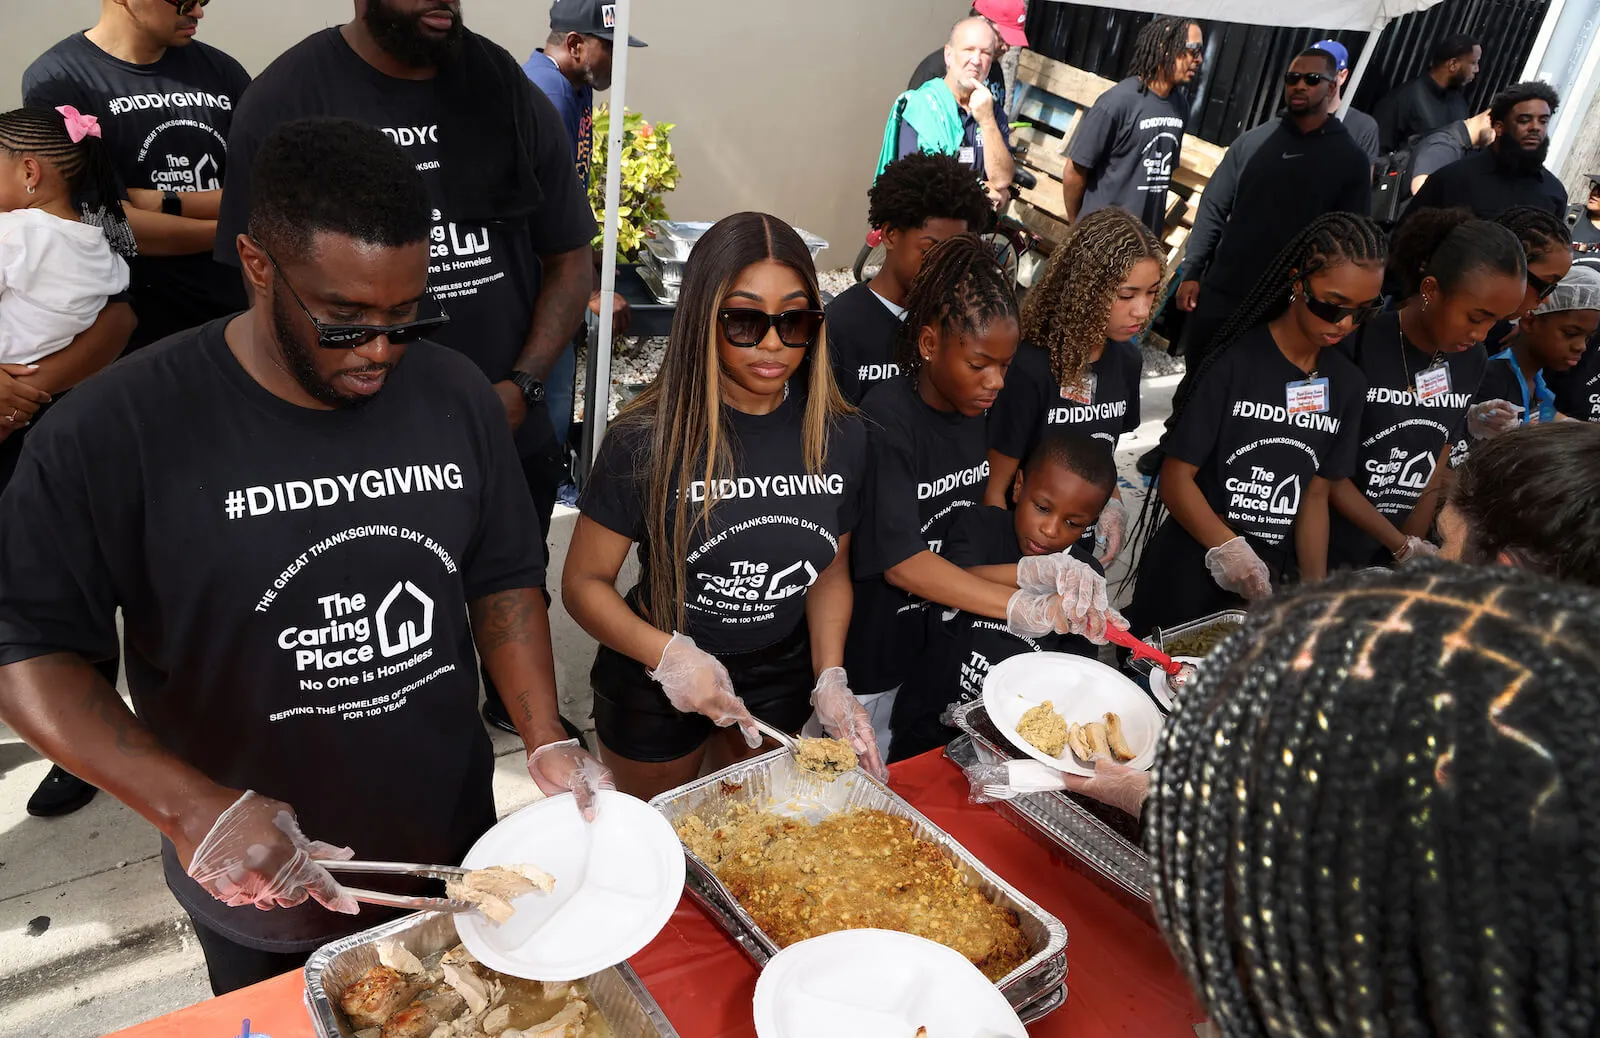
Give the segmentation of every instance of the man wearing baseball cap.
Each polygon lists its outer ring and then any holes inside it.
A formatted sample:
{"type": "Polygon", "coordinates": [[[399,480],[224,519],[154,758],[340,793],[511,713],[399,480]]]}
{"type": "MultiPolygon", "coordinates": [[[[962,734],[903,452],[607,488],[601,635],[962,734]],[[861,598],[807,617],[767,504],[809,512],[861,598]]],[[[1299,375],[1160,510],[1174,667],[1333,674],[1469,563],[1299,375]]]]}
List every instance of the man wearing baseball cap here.
{"type": "MultiPolygon", "coordinates": [[[[1023,27],[1026,11],[1025,0],[979,0],[970,8],[968,17],[981,17],[987,20],[996,33],[996,45],[986,82],[995,101],[997,112],[1004,113],[1009,87],[1003,67],[1006,57],[1016,49],[1026,47],[1028,42],[1023,27]]],[[[909,79],[907,89],[914,90],[935,79],[943,79],[947,72],[944,50],[942,46],[920,62],[909,79]]]]}
{"type": "Polygon", "coordinates": [[[1600,174],[1591,173],[1586,175],[1590,183],[1590,188],[1584,208],[1578,215],[1572,227],[1573,244],[1582,252],[1600,251],[1600,208],[1600,174]]]}
{"type": "MultiPolygon", "coordinates": [[[[1372,160],[1376,161],[1381,154],[1379,127],[1375,119],[1349,105],[1343,116],[1345,126],[1351,137],[1372,160]]],[[[1327,39],[1313,44],[1313,48],[1325,51],[1335,58],[1337,69],[1335,88],[1329,98],[1329,113],[1338,115],[1341,102],[1342,92],[1350,77],[1350,57],[1348,49],[1336,40],[1327,39]]]]}
{"type": "MultiPolygon", "coordinates": [[[[544,46],[533,53],[521,69],[550,100],[559,115],[571,146],[576,174],[585,195],[589,191],[594,140],[593,97],[596,91],[606,91],[611,87],[616,4],[590,0],[555,0],[550,9],[550,33],[544,46]]],[[[567,445],[575,392],[576,339],[553,364],[545,380],[552,425],[559,445],[567,445]]],[[[632,311],[620,292],[613,297],[613,335],[626,334],[632,311]]],[[[599,313],[599,254],[597,250],[590,309],[599,313]]],[[[645,43],[630,36],[627,44],[632,47],[646,47],[645,43]]],[[[580,327],[578,339],[587,334],[580,327]]]]}

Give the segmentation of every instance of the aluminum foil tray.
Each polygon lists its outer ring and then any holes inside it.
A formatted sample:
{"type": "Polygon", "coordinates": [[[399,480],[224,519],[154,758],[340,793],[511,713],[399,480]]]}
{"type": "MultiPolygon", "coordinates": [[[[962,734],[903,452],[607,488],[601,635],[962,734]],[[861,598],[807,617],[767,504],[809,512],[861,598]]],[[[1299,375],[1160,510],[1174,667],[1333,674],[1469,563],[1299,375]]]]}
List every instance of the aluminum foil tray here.
{"type": "MultiPolygon", "coordinates": [[[[378,943],[395,939],[419,958],[445,951],[459,943],[453,919],[447,912],[417,913],[331,943],[314,952],[305,966],[306,989],[305,1001],[318,1038],[354,1038],[355,1033],[337,1003],[346,988],[378,963],[378,943]]],[[[615,1038],[677,1038],[678,1034],[632,969],[625,963],[584,978],[595,1005],[603,1013],[615,1038]]]]}
{"type": "MultiPolygon", "coordinates": [[[[1107,806],[1063,792],[1053,791],[1025,795],[989,805],[1019,827],[1035,830],[1055,846],[1089,866],[1116,891],[1148,905],[1153,899],[1153,879],[1148,859],[1138,841],[1137,823],[1125,814],[1107,806]]],[[[991,764],[1016,759],[1031,759],[1012,749],[990,720],[979,699],[954,707],[949,717],[967,735],[969,749],[960,749],[958,739],[946,752],[962,768],[975,763],[991,764]]]]}
{"type": "MultiPolygon", "coordinates": [[[[655,235],[653,240],[659,244],[658,258],[686,261],[695,243],[713,224],[708,221],[682,221],[656,220],[652,225],[655,235]]],[[[797,227],[795,229],[809,250],[814,261],[822,250],[830,246],[827,241],[812,233],[797,227]]]]}
{"type": "MultiPolygon", "coordinates": [[[[692,815],[698,815],[709,825],[720,824],[733,804],[741,803],[816,822],[830,815],[854,809],[875,809],[910,820],[916,837],[943,847],[967,881],[995,903],[1014,912],[1031,949],[1031,957],[996,984],[1019,1012],[1061,988],[1066,976],[1068,935],[1062,923],[989,869],[983,863],[891,790],[857,770],[829,782],[799,768],[788,751],[780,749],[741,763],[657,796],[650,802],[676,828],[692,815]]],[[[704,862],[687,850],[688,891],[760,966],[779,950],[704,862]]]]}
{"type": "MultiPolygon", "coordinates": [[[[1226,610],[1215,613],[1167,629],[1155,628],[1147,640],[1153,645],[1172,655],[1167,647],[1171,640],[1189,634],[1215,627],[1230,627],[1229,633],[1244,623],[1248,613],[1241,610],[1226,610]]],[[[1152,665],[1149,660],[1141,659],[1134,662],[1141,672],[1148,673],[1152,665]]]]}

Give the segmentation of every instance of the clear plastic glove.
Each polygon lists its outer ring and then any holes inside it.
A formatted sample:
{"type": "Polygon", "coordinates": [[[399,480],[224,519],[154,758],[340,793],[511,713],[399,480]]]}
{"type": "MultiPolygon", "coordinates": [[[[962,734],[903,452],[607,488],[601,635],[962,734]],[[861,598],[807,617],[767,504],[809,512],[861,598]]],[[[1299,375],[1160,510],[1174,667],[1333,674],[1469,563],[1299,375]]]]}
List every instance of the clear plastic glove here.
{"type": "Polygon", "coordinates": [[[871,719],[849,687],[845,670],[840,667],[829,667],[819,676],[811,695],[811,703],[821,724],[830,737],[847,742],[856,753],[860,767],[875,779],[888,782],[888,772],[880,756],[871,719]]]}
{"type": "Polygon", "coordinates": [[[1096,547],[1095,556],[1104,568],[1109,569],[1119,555],[1125,542],[1127,522],[1126,508],[1119,499],[1112,497],[1107,502],[1096,524],[1096,547]]]}
{"type": "Polygon", "coordinates": [[[1269,597],[1272,593],[1270,571],[1244,537],[1237,536],[1207,551],[1205,561],[1208,571],[1218,585],[1251,601],[1269,597]]]}
{"type": "Polygon", "coordinates": [[[358,914],[358,902],[315,859],[350,860],[354,851],[305,838],[289,805],[248,790],[218,817],[192,857],[186,873],[222,903],[234,907],[252,905],[263,910],[295,907],[312,898],[329,910],[345,914],[358,914]]]}
{"type": "Polygon", "coordinates": [[[1407,536],[1406,541],[1400,550],[1394,553],[1396,563],[1404,563],[1415,559],[1436,556],[1439,552],[1439,548],[1427,540],[1414,536],[1407,536]]]}
{"type": "Polygon", "coordinates": [[[1137,818],[1148,795],[1150,778],[1148,773],[1103,758],[1096,760],[1096,775],[1092,777],[1064,774],[1065,787],[1073,792],[1099,801],[1137,818]]]}
{"type": "Polygon", "coordinates": [[[1017,571],[1019,588],[1038,593],[1054,593],[1059,596],[1062,621],[1052,624],[1057,632],[1086,636],[1095,643],[1102,643],[1107,622],[1126,630],[1128,624],[1110,608],[1108,591],[1104,577],[1091,566],[1063,551],[1050,555],[1026,557],[1019,561],[1017,571]]]}
{"type": "Polygon", "coordinates": [[[649,675],[661,685],[673,707],[686,713],[697,713],[707,717],[720,727],[739,726],[749,747],[753,749],[761,746],[761,737],[747,708],[734,691],[730,676],[721,662],[697,647],[692,638],[675,631],[656,668],[649,675]]]}
{"type": "Polygon", "coordinates": [[[592,823],[596,818],[598,792],[602,789],[615,789],[612,772],[587,752],[575,738],[538,747],[528,757],[527,768],[531,778],[546,797],[572,791],[584,819],[592,823]]]}
{"type": "Polygon", "coordinates": [[[1006,622],[1008,632],[1018,637],[1029,638],[1041,637],[1055,632],[1057,621],[1064,616],[1059,594],[1023,588],[1014,593],[1008,601],[1006,622]]]}
{"type": "Polygon", "coordinates": [[[1469,433],[1474,439],[1484,440],[1493,438],[1517,427],[1519,423],[1516,408],[1508,401],[1496,399],[1473,404],[1468,408],[1467,425],[1469,433]]]}

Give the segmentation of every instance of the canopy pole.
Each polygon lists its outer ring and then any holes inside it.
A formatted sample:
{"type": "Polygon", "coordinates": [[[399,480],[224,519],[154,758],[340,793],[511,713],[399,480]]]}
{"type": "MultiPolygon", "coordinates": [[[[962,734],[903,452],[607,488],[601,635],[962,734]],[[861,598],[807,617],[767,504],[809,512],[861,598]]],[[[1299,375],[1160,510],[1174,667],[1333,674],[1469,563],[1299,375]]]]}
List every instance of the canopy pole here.
{"type": "Polygon", "coordinates": [[[1376,49],[1388,21],[1386,21],[1369,31],[1364,46],[1349,80],[1341,96],[1341,105],[1338,114],[1341,119],[1345,118],[1353,102],[1354,97],[1375,55],[1376,49]]]}
{"type": "Polygon", "coordinates": [[[613,316],[619,232],[621,154],[625,115],[625,101],[630,48],[628,44],[631,0],[616,0],[614,36],[613,67],[607,152],[602,265],[597,336],[590,344],[585,399],[585,423],[582,471],[586,477],[596,456],[608,423],[610,402],[613,316]]]}

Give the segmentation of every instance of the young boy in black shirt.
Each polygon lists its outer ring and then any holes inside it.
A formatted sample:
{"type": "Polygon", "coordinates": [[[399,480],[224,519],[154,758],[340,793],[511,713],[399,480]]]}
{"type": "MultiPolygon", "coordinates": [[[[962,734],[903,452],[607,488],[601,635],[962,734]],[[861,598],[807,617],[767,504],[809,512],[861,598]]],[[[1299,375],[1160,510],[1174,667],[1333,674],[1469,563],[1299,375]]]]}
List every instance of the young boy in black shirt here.
{"type": "Polygon", "coordinates": [[[915,152],[887,164],[869,191],[869,224],[880,237],[886,253],[882,267],[870,281],[852,286],[827,306],[827,331],[830,355],[841,394],[852,404],[859,404],[870,387],[898,373],[893,347],[901,329],[907,296],[929,248],[952,236],[986,228],[989,217],[988,199],[980,182],[952,156],[915,152]]]}
{"type": "MultiPolygon", "coordinates": [[[[966,509],[954,523],[945,542],[943,557],[956,565],[1000,583],[1016,581],[1016,565],[1024,558],[1069,551],[1079,560],[1102,572],[1082,534],[1094,525],[1116,485],[1117,472],[1110,445],[1076,428],[1056,425],[1047,430],[1014,480],[1015,511],[987,505],[966,509]]],[[[929,610],[926,649],[897,703],[892,747],[894,759],[903,759],[943,745],[958,734],[939,719],[948,706],[980,696],[986,674],[998,662],[1026,652],[1068,652],[1094,658],[1097,648],[1085,637],[1054,633],[1032,638],[1009,633],[1006,623],[960,610],[933,608],[929,610]]]]}

